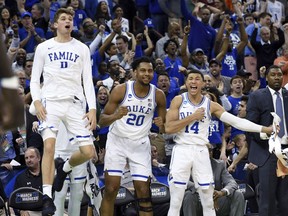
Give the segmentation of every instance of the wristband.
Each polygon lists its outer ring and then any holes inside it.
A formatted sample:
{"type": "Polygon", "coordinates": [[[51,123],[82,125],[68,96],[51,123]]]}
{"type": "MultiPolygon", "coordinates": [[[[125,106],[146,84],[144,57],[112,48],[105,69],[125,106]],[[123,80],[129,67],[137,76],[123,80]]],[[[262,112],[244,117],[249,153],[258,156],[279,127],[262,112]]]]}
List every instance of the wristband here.
{"type": "Polygon", "coordinates": [[[2,78],[0,82],[1,83],[1,87],[3,88],[10,89],[16,89],[14,90],[18,89],[19,85],[19,80],[17,76],[13,76],[13,77],[6,78],[2,78]]]}

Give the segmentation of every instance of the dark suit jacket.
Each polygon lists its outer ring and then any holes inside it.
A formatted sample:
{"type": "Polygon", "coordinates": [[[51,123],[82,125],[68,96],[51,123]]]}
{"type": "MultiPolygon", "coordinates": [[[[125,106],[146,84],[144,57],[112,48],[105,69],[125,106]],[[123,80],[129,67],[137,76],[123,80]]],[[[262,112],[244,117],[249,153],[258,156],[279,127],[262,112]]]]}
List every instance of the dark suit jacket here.
{"type": "MultiPolygon", "coordinates": [[[[256,91],[249,95],[249,99],[247,105],[247,114],[246,118],[253,122],[264,126],[268,126],[272,125],[273,119],[271,112],[274,112],[274,109],[272,96],[268,88],[260,89],[256,91]]],[[[253,163],[258,166],[262,166],[266,162],[270,155],[269,148],[268,140],[260,140],[260,133],[247,133],[249,137],[248,140],[250,140],[249,151],[249,155],[248,157],[249,161],[253,163]]],[[[288,124],[288,93],[286,89],[282,87],[282,91],[284,106],[284,110],[286,122],[288,124]]],[[[287,130],[287,124],[286,125],[286,132],[287,130]]]]}

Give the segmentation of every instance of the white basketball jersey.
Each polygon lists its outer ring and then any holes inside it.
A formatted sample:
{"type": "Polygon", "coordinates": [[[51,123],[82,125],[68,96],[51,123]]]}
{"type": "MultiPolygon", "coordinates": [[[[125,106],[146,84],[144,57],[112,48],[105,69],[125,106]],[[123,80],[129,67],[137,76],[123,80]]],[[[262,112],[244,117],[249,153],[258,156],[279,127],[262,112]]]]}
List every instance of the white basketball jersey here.
{"type": "Polygon", "coordinates": [[[118,136],[122,137],[126,137],[134,140],[139,139],[143,137],[148,136],[152,123],[154,112],[156,106],[156,102],[155,98],[156,96],[156,87],[150,83],[150,88],[149,92],[145,97],[141,98],[137,97],[134,91],[134,81],[128,81],[126,84],[126,89],[125,96],[123,100],[119,106],[126,106],[128,109],[128,114],[120,119],[115,121],[114,123],[110,125],[110,132],[118,136]]]}
{"type": "Polygon", "coordinates": [[[179,112],[179,119],[182,119],[188,116],[193,114],[197,109],[202,107],[205,108],[205,115],[203,119],[203,120],[198,121],[194,121],[192,122],[180,131],[178,132],[174,138],[174,141],[178,144],[183,144],[192,145],[196,144],[201,145],[205,145],[209,143],[208,137],[208,133],[210,121],[211,120],[210,105],[210,101],[207,97],[203,96],[201,101],[200,103],[196,105],[191,102],[188,97],[188,93],[186,92],[182,94],[182,104],[180,105],[179,112]]]}

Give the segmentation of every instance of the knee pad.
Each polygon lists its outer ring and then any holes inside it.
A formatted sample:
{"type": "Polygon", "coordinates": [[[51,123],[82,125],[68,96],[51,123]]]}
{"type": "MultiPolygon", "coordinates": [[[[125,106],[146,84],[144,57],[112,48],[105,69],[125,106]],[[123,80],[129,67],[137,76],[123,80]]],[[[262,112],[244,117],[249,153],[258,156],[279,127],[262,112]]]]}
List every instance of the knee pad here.
{"type": "Polygon", "coordinates": [[[137,198],[136,200],[136,204],[138,211],[147,212],[153,212],[153,209],[151,201],[151,197],[146,197],[148,198],[137,198]],[[149,202],[151,203],[150,206],[145,206],[147,207],[142,206],[141,203],[147,203],[145,202],[149,202]]]}
{"type": "MultiPolygon", "coordinates": [[[[153,212],[152,202],[150,201],[152,201],[151,198],[151,189],[149,185],[149,197],[142,198],[138,198],[137,195],[136,190],[135,192],[136,202],[136,206],[138,213],[139,211],[146,212],[153,212]],[[143,203],[148,203],[146,202],[150,202],[150,205],[145,207],[140,204],[143,203]]],[[[150,181],[149,179],[148,181],[150,181]]]]}

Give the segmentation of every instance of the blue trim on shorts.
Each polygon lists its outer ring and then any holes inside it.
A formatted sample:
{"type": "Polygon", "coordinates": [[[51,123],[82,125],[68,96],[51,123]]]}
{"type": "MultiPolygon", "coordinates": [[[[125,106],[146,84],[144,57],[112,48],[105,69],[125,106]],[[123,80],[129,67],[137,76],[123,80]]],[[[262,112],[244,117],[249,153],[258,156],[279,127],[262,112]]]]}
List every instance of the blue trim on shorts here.
{"type": "Polygon", "coordinates": [[[186,185],[186,182],[182,182],[174,181],[173,180],[174,184],[185,185],[186,185]]]}
{"type": "MultiPolygon", "coordinates": [[[[81,180],[86,179],[86,176],[81,176],[83,177],[77,177],[73,179],[75,180],[81,180]]],[[[71,181],[70,177],[66,177],[65,180],[71,181]]]]}
{"type": "MultiPolygon", "coordinates": [[[[182,185],[186,185],[186,182],[173,181],[174,184],[182,185]]],[[[171,175],[169,178],[169,180],[170,182],[173,178],[171,175]]]]}
{"type": "Polygon", "coordinates": [[[83,136],[77,135],[76,138],[89,138],[91,136],[89,135],[83,136]]]}
{"type": "Polygon", "coordinates": [[[73,179],[75,180],[79,180],[86,179],[86,176],[81,176],[83,177],[77,177],[73,179]]]}
{"type": "Polygon", "coordinates": [[[140,177],[148,179],[149,177],[150,176],[146,176],[138,174],[133,174],[132,177],[140,177]]]}
{"type": "Polygon", "coordinates": [[[105,170],[108,172],[112,172],[121,173],[122,175],[122,170],[105,170]]]}
{"type": "Polygon", "coordinates": [[[204,183],[202,184],[198,182],[199,186],[204,186],[215,185],[214,181],[213,183],[204,183]]]}

